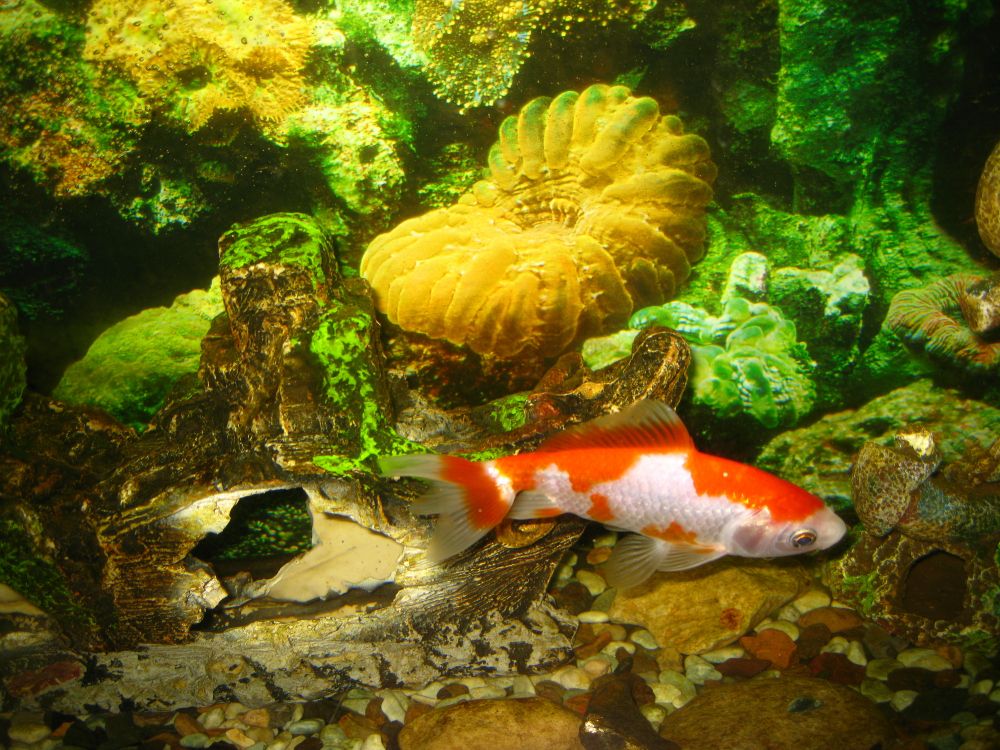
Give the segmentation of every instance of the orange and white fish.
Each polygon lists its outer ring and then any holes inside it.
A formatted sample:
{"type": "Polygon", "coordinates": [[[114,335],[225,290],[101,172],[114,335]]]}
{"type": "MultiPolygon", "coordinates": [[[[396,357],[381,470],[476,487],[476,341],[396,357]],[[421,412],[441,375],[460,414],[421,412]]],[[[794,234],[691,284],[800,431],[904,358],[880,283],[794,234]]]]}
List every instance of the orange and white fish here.
{"type": "Polygon", "coordinates": [[[637,534],[620,539],[604,571],[610,584],[622,588],[640,583],[657,570],[675,571],[692,568],[728,554],[747,557],[778,557],[827,548],[843,538],[846,524],[815,495],[755,467],[699,452],[673,409],[660,402],[645,399],[616,414],[589,421],[550,438],[535,451],[479,462],[443,455],[412,455],[385,457],[379,462],[384,476],[417,476],[431,481],[433,487],[414,504],[417,514],[439,516],[428,556],[443,561],[474,543],[507,517],[518,519],[547,518],[569,513],[637,534]]]}

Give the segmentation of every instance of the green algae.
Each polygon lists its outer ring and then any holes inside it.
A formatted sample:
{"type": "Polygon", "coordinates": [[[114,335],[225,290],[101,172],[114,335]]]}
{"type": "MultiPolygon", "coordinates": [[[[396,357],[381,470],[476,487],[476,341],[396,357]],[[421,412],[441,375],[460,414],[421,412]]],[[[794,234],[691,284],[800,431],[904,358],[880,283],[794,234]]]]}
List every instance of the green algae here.
{"type": "Polygon", "coordinates": [[[325,267],[328,243],[323,231],[308,215],[296,213],[274,213],[248,223],[235,225],[220,238],[220,268],[241,268],[275,258],[280,258],[281,263],[299,266],[309,271],[316,286],[322,285],[327,279],[325,267]]]}
{"type": "Polygon", "coordinates": [[[312,549],[312,522],[305,493],[298,489],[294,497],[286,491],[269,492],[254,498],[244,498],[234,506],[229,522],[221,533],[205,540],[199,546],[209,542],[207,546],[195,550],[193,554],[201,559],[203,554],[211,560],[242,560],[296,554],[312,549]]]}
{"type": "Polygon", "coordinates": [[[26,374],[27,370],[25,361],[26,341],[19,333],[17,326],[17,313],[13,304],[0,294],[0,351],[3,355],[0,359],[0,431],[2,431],[11,415],[20,403],[26,387],[26,374]]]}

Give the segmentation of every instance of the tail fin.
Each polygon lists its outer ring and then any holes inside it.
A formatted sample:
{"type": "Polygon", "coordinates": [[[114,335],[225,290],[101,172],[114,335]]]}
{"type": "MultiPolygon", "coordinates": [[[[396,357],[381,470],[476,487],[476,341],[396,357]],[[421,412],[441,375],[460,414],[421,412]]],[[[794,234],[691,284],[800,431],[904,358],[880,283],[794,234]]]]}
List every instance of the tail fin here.
{"type": "Polygon", "coordinates": [[[435,561],[445,560],[470,546],[502,521],[512,505],[515,493],[511,487],[500,485],[483,464],[458,457],[428,454],[383,457],[378,461],[383,476],[411,476],[429,480],[432,487],[412,505],[418,515],[439,515],[435,531],[427,553],[429,558],[435,561]]]}

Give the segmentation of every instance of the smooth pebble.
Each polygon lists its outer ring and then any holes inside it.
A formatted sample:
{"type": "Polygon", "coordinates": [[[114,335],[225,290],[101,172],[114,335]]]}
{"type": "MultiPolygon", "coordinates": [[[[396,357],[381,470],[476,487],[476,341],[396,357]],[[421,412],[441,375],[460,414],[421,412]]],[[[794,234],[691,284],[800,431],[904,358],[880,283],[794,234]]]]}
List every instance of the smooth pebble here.
{"type": "Polygon", "coordinates": [[[876,703],[884,703],[890,701],[893,694],[886,684],[878,679],[867,678],[862,681],[860,688],[860,693],[876,703]]]}
{"type": "Polygon", "coordinates": [[[207,735],[203,733],[194,733],[186,735],[179,740],[179,743],[182,747],[196,749],[207,748],[213,740],[207,735]]]}
{"type": "Polygon", "coordinates": [[[602,649],[602,653],[612,656],[617,654],[618,649],[623,649],[630,654],[634,654],[636,650],[636,645],[633,643],[624,641],[612,640],[602,649]]]}
{"type": "Polygon", "coordinates": [[[603,577],[597,574],[587,570],[579,570],[576,575],[578,581],[588,590],[591,595],[596,597],[607,589],[607,583],[603,577]]]}
{"type": "Polygon", "coordinates": [[[360,747],[360,750],[385,750],[385,746],[381,736],[379,733],[374,733],[365,738],[360,747]]]}
{"type": "Polygon", "coordinates": [[[607,611],[591,610],[590,610],[579,613],[578,618],[581,623],[587,623],[591,624],[608,622],[609,618],[607,611]]]}
{"type": "Polygon", "coordinates": [[[858,641],[850,641],[846,653],[848,660],[859,666],[866,667],[868,660],[863,645],[858,641]]]}
{"type": "Polygon", "coordinates": [[[821,648],[821,653],[831,653],[846,654],[849,648],[849,643],[846,638],[839,636],[834,636],[830,641],[821,648]]]}
{"type": "Polygon", "coordinates": [[[289,723],[286,727],[287,731],[293,736],[310,736],[319,733],[324,726],[324,722],[319,719],[302,719],[289,723]]]}
{"type": "Polygon", "coordinates": [[[469,694],[472,699],[497,699],[506,697],[506,690],[496,685],[486,685],[479,687],[471,688],[469,694]]]}
{"type": "Polygon", "coordinates": [[[787,635],[794,641],[798,640],[800,633],[799,628],[793,623],[782,620],[767,620],[757,625],[755,629],[758,634],[764,630],[770,629],[779,631],[787,635]]]}
{"type": "Polygon", "coordinates": [[[44,723],[32,722],[24,722],[22,723],[13,723],[8,730],[8,736],[12,741],[21,742],[27,744],[38,742],[46,738],[51,734],[51,730],[44,723]]]}
{"type": "Polygon", "coordinates": [[[534,685],[529,677],[525,675],[517,675],[513,678],[512,689],[512,697],[521,697],[532,696],[536,694],[534,685]]]}
{"type": "Polygon", "coordinates": [[[969,689],[969,693],[973,695],[990,695],[994,686],[994,681],[987,679],[986,679],[975,682],[969,689]]]}
{"type": "Polygon", "coordinates": [[[685,674],[692,683],[698,685],[711,680],[722,680],[722,675],[711,663],[696,655],[690,655],[684,658],[684,666],[685,674]]]}
{"type": "Polygon", "coordinates": [[[592,681],[592,677],[586,671],[575,666],[570,665],[559,669],[551,675],[551,679],[566,689],[581,689],[586,690],[590,685],[592,681]]]}
{"type": "Polygon", "coordinates": [[[582,662],[579,666],[593,678],[596,678],[610,672],[612,668],[612,658],[606,654],[598,654],[582,662]]]}
{"type": "Polygon", "coordinates": [[[742,658],[746,656],[745,650],[741,647],[733,645],[719,648],[701,654],[702,658],[711,663],[717,664],[735,658],[742,658]]]}
{"type": "Polygon", "coordinates": [[[911,690],[900,690],[893,693],[889,703],[897,712],[901,712],[911,705],[918,696],[918,692],[911,690]]]}
{"type": "Polygon", "coordinates": [[[881,658],[870,660],[866,666],[865,672],[867,677],[883,681],[886,680],[891,672],[904,666],[901,662],[894,658],[881,658]]]}
{"type": "Polygon", "coordinates": [[[831,602],[831,598],[829,594],[819,589],[813,589],[803,594],[794,600],[791,604],[799,613],[800,615],[818,608],[829,606],[831,602]]]}
{"type": "Polygon", "coordinates": [[[220,707],[215,707],[201,715],[198,722],[206,729],[215,729],[220,727],[225,720],[225,711],[220,707]]]}
{"type": "Polygon", "coordinates": [[[673,706],[683,698],[682,692],[678,686],[672,684],[662,683],[653,683],[650,687],[654,695],[655,703],[665,706],[673,706]]]}
{"type": "Polygon", "coordinates": [[[381,711],[389,721],[403,722],[408,707],[410,703],[409,699],[403,691],[397,690],[387,690],[382,693],[381,711]]]}
{"type": "Polygon", "coordinates": [[[669,712],[667,708],[656,703],[651,703],[645,705],[640,708],[640,712],[650,723],[654,729],[657,729],[669,712]]]}
{"type": "Polygon", "coordinates": [[[634,631],[628,638],[639,646],[648,650],[654,650],[660,647],[655,638],[648,630],[640,628],[634,631]]]}
{"type": "Polygon", "coordinates": [[[616,597],[616,590],[609,588],[596,597],[591,605],[593,610],[609,611],[616,597]]]}
{"type": "Polygon", "coordinates": [[[953,665],[945,658],[933,650],[925,648],[912,648],[903,651],[898,654],[897,658],[904,666],[913,667],[919,667],[933,671],[940,671],[952,669],[953,665]]]}

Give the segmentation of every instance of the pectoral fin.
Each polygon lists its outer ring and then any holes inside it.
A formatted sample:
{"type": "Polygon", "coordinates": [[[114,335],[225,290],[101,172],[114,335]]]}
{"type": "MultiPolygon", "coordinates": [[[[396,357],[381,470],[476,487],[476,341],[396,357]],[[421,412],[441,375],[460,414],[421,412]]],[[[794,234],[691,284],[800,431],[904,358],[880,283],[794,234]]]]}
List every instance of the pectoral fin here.
{"type": "Polygon", "coordinates": [[[632,534],[621,539],[615,547],[611,557],[604,568],[605,577],[610,585],[620,589],[628,588],[640,584],[658,570],[669,571],[678,571],[693,568],[724,556],[727,552],[710,546],[668,542],[638,534],[632,534]]]}

